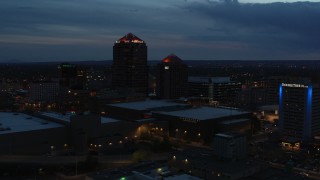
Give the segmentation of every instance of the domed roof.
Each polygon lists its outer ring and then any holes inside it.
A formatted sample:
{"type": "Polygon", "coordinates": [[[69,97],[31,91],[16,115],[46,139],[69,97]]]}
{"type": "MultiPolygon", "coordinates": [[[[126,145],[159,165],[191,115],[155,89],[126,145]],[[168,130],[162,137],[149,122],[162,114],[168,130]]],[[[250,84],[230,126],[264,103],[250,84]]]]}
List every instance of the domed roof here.
{"type": "Polygon", "coordinates": [[[131,33],[128,33],[128,34],[117,40],[116,43],[143,43],[145,42],[138,37],[131,33]]]}
{"type": "Polygon", "coordinates": [[[170,55],[163,59],[162,62],[165,63],[181,63],[182,61],[179,57],[174,54],[170,54],[170,55]]]}

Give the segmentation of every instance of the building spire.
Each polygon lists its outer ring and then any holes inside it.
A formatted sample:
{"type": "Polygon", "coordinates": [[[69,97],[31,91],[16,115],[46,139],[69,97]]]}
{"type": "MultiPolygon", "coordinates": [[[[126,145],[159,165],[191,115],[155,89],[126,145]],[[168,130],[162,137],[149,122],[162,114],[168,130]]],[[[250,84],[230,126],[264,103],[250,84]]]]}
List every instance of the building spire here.
{"type": "Polygon", "coordinates": [[[179,57],[172,53],[172,54],[169,55],[161,61],[164,63],[181,63],[182,61],[179,57]]]}
{"type": "Polygon", "coordinates": [[[129,33],[127,34],[121,38],[116,41],[116,43],[144,43],[144,41],[138,37],[131,33],[129,33]]]}

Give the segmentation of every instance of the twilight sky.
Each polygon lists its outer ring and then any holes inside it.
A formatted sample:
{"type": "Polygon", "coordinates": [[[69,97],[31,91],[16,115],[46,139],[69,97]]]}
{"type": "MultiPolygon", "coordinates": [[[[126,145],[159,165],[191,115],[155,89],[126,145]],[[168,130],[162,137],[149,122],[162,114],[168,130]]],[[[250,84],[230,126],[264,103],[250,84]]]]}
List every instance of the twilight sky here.
{"type": "Polygon", "coordinates": [[[114,41],[131,32],[147,42],[149,50],[149,60],[155,60],[162,59],[172,52],[183,59],[223,60],[263,60],[320,59],[320,1],[298,2],[290,0],[275,3],[273,0],[156,0],[140,0],[136,1],[130,0],[0,0],[0,62],[17,61],[69,61],[92,60],[112,60],[112,48],[114,41]]]}

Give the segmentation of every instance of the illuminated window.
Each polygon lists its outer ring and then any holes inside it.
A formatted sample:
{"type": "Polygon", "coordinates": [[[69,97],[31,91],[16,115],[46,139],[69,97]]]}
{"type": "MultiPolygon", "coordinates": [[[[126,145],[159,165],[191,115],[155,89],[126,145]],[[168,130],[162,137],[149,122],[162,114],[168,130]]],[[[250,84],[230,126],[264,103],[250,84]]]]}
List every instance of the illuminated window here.
{"type": "Polygon", "coordinates": [[[165,69],[168,70],[169,68],[169,66],[165,66],[165,69]]]}

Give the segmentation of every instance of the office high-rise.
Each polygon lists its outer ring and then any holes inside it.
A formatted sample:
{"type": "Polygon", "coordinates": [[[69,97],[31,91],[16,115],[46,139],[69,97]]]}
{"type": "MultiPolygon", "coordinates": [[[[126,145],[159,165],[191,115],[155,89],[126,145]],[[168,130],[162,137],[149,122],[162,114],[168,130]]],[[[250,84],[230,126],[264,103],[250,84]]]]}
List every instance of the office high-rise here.
{"type": "Polygon", "coordinates": [[[29,93],[30,91],[29,99],[30,101],[35,102],[40,102],[51,103],[56,102],[58,96],[59,90],[59,86],[58,82],[50,81],[38,81],[30,83],[30,88],[29,93]]]}
{"type": "Polygon", "coordinates": [[[217,102],[221,105],[228,106],[232,106],[235,104],[235,100],[237,93],[241,91],[242,85],[240,82],[236,81],[231,81],[230,77],[201,77],[191,76],[188,78],[189,90],[189,96],[192,97],[208,98],[210,100],[208,101],[213,101],[217,102]]]}
{"type": "Polygon", "coordinates": [[[61,87],[65,87],[69,88],[71,85],[72,79],[76,78],[77,76],[77,66],[73,64],[63,63],[58,66],[59,80],[59,84],[61,87]]]}
{"type": "Polygon", "coordinates": [[[267,97],[267,104],[272,105],[278,104],[279,102],[279,85],[283,82],[289,81],[287,80],[289,79],[288,77],[276,76],[270,76],[272,77],[268,77],[265,81],[265,86],[267,97]]]}
{"type": "Polygon", "coordinates": [[[297,82],[281,83],[279,89],[279,122],[278,124],[283,136],[284,140],[288,139],[305,142],[311,139],[316,135],[320,133],[320,86],[309,81],[302,82],[300,81],[295,81],[297,82]]]}
{"type": "Polygon", "coordinates": [[[71,89],[75,90],[79,90],[84,88],[84,86],[85,76],[86,72],[84,68],[74,64],[63,63],[58,66],[59,78],[59,82],[60,90],[65,92],[71,89]]]}
{"type": "Polygon", "coordinates": [[[188,68],[186,64],[183,64],[182,60],[180,58],[173,54],[171,54],[162,60],[162,61],[157,67],[157,93],[156,93],[158,97],[166,99],[173,99],[181,97],[186,97],[187,95],[188,83],[188,68]]]}
{"type": "Polygon", "coordinates": [[[118,89],[125,89],[123,90],[133,91],[137,93],[141,93],[147,96],[148,86],[148,77],[147,54],[147,46],[145,42],[138,37],[130,33],[129,33],[115,42],[113,48],[113,53],[112,76],[112,84],[113,88],[118,89]]]}

